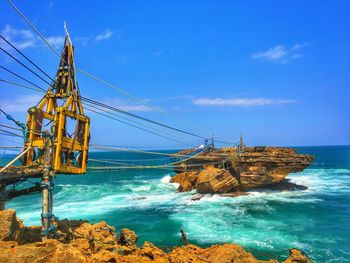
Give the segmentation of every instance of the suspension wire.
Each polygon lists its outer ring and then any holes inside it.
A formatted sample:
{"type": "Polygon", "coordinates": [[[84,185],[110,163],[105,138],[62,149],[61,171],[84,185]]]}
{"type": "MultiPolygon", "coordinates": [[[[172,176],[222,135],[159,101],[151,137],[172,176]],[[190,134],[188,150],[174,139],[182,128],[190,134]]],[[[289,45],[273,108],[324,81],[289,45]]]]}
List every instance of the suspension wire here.
{"type": "MultiPolygon", "coordinates": [[[[176,158],[177,157],[188,157],[192,155],[187,154],[171,153],[167,153],[156,151],[150,151],[133,149],[104,145],[94,144],[90,144],[89,146],[94,149],[106,151],[125,152],[130,152],[147,154],[152,155],[158,155],[172,157],[176,158]]],[[[223,157],[227,157],[227,155],[223,154],[217,154],[211,153],[210,156],[201,155],[197,155],[191,158],[197,159],[210,160],[214,158],[215,157],[219,158],[223,157]]],[[[202,154],[205,151],[201,151],[202,154]]]]}
{"type": "MultiPolygon", "coordinates": [[[[139,116],[135,114],[130,113],[102,103],[93,100],[85,97],[81,96],[81,99],[90,102],[90,103],[94,103],[102,107],[105,107],[110,109],[111,110],[117,111],[126,115],[128,115],[142,120],[145,121],[170,129],[189,135],[203,139],[205,139],[205,137],[189,132],[164,124],[161,123],[156,121],[139,116]]],[[[0,47],[1,50],[22,66],[24,67],[36,76],[38,77],[46,83],[51,87],[52,87],[52,85],[24,64],[2,48],[0,47]]],[[[24,56],[27,60],[29,60],[28,56],[27,58],[22,52],[20,54],[24,56]]],[[[39,68],[34,62],[30,61],[33,64],[38,68],[39,68]]],[[[12,44],[11,46],[15,48],[12,44]]]]}
{"type": "Polygon", "coordinates": [[[146,106],[153,110],[166,115],[189,126],[196,128],[199,128],[187,122],[176,116],[158,108],[152,105],[137,97],[132,95],[117,87],[111,84],[110,84],[103,80],[85,71],[78,68],[77,67],[77,71],[104,85],[117,91],[128,97],[133,100],[146,106]]]}
{"type": "Polygon", "coordinates": [[[188,145],[187,143],[180,141],[177,140],[173,138],[163,135],[159,133],[154,132],[149,130],[135,125],[119,119],[113,117],[100,112],[94,110],[85,106],[86,109],[95,113],[106,117],[117,121],[128,125],[142,130],[167,139],[184,144],[188,145]]]}
{"type": "Polygon", "coordinates": [[[142,150],[132,149],[117,147],[103,145],[95,144],[90,144],[89,146],[96,149],[100,150],[115,151],[122,151],[131,152],[148,154],[155,155],[170,156],[174,157],[181,156],[187,157],[191,155],[172,153],[168,153],[153,151],[148,151],[142,150]]]}
{"type": "MultiPolygon", "coordinates": [[[[105,117],[114,119],[130,126],[132,126],[138,128],[156,135],[160,136],[185,145],[193,147],[193,145],[191,145],[183,141],[178,140],[161,134],[147,130],[132,124],[125,122],[104,114],[88,108],[89,107],[85,107],[86,109],[96,113],[105,117]]],[[[30,87],[20,84],[0,79],[0,81],[5,83],[29,89],[40,92],[45,92],[45,90],[41,89],[41,90],[34,88],[30,87]]],[[[90,106],[100,110],[100,111],[105,111],[103,110],[97,107],[93,106],[94,104],[90,102],[88,102],[90,106]]],[[[137,124],[145,126],[145,125],[131,120],[127,118],[125,119],[128,119],[130,121],[137,123],[137,124]]],[[[104,112],[107,112],[108,114],[108,110],[104,112]]],[[[149,127],[149,128],[154,129],[154,128],[149,127]]],[[[123,116],[118,116],[121,117],[123,116]]]]}
{"type": "MultiPolygon", "coordinates": [[[[183,120],[152,105],[139,98],[128,93],[121,89],[116,87],[97,77],[85,71],[78,68],[76,70],[81,73],[93,79],[98,82],[107,86],[119,92],[133,100],[138,102],[152,109],[184,123],[191,127],[198,128],[198,127],[183,120]]],[[[8,0],[9,3],[21,17],[23,19],[24,19],[31,28],[44,42],[60,59],[62,59],[61,55],[57,51],[40,32],[29,20],[16,6],[11,0],[8,0]]]]}
{"type": "Polygon", "coordinates": [[[27,66],[21,62],[16,58],[4,49],[1,47],[0,46],[0,50],[4,52],[7,55],[20,64],[28,70],[39,78],[43,81],[50,86],[52,85],[43,78],[27,66]]]}
{"type": "MultiPolygon", "coordinates": [[[[155,110],[169,115],[168,113],[161,111],[156,107],[153,106],[134,96],[129,94],[122,90],[117,88],[98,78],[82,70],[78,69],[76,70],[108,86],[116,89],[120,92],[129,97],[155,110]]],[[[64,60],[61,56],[55,49],[35,27],[13,3],[12,1],[8,0],[8,1],[13,7],[21,16],[44,41],[54,52],[57,55],[64,60]]],[[[30,59],[22,52],[12,44],[7,39],[0,35],[0,37],[21,55],[35,67],[53,82],[55,83],[55,80],[49,76],[49,75],[30,59]]],[[[45,80],[36,73],[29,68],[14,57],[3,49],[0,49],[17,62],[30,71],[42,80],[51,87],[53,86],[45,80]]],[[[185,132],[187,134],[204,139],[207,138],[193,133],[184,131],[176,128],[173,128],[177,131],[181,132],[185,132]]],[[[214,140],[220,143],[227,144],[232,144],[224,141],[214,140]]],[[[164,127],[169,128],[172,126],[166,125],[161,125],[164,127]]],[[[154,124],[161,124],[157,122],[152,122],[154,124]]],[[[171,116],[183,121],[175,116],[174,116],[170,115],[171,116]]],[[[37,87],[38,86],[30,82],[28,82],[37,87]]],[[[144,121],[146,118],[141,117],[144,121]]],[[[4,68],[4,69],[12,73],[12,72],[4,68]]],[[[21,77],[16,74],[20,79],[21,77]]],[[[192,126],[194,125],[189,125],[192,126]]]]}
{"type": "Polygon", "coordinates": [[[43,89],[42,88],[30,81],[24,78],[12,71],[7,68],[6,68],[2,66],[0,66],[0,68],[1,68],[6,71],[19,78],[32,85],[39,89],[43,89]]]}
{"type": "Polygon", "coordinates": [[[10,126],[6,125],[0,124],[1,127],[7,128],[15,130],[22,131],[22,129],[10,126]]]}
{"type": "MultiPolygon", "coordinates": [[[[95,105],[88,102],[84,102],[86,103],[91,107],[95,109],[97,109],[101,111],[112,115],[123,119],[136,124],[140,125],[149,129],[151,129],[159,133],[164,133],[164,132],[147,125],[136,121],[126,117],[119,115],[114,112],[109,111],[102,108],[102,109],[96,106],[93,106],[95,105]]],[[[190,144],[183,141],[179,137],[172,135],[171,136],[176,138],[177,140],[177,142],[182,142],[182,143],[192,147],[194,146],[190,144]]]]}
{"type": "Polygon", "coordinates": [[[0,146],[0,149],[8,149],[15,148],[13,149],[19,148],[23,148],[23,146],[0,146]]]}
{"type": "Polygon", "coordinates": [[[1,131],[3,135],[7,135],[11,136],[12,134],[12,136],[21,137],[22,139],[22,136],[18,134],[12,132],[2,129],[0,129],[0,133],[1,131]]]}
{"type": "MultiPolygon", "coordinates": [[[[127,166],[126,165],[127,169],[152,169],[161,168],[168,167],[166,168],[172,167],[176,164],[187,161],[197,156],[202,153],[206,150],[206,148],[192,156],[188,157],[183,160],[176,161],[165,165],[143,165],[127,166]]],[[[125,167],[115,166],[105,167],[101,167],[94,166],[90,167],[91,170],[108,169],[125,169],[125,167]]]]}
{"type": "Polygon", "coordinates": [[[44,71],[39,67],[22,52],[12,44],[11,43],[11,42],[6,39],[6,38],[1,35],[0,36],[8,45],[9,45],[14,49],[20,54],[29,62],[42,73],[47,77],[53,81],[54,82],[56,81],[52,78],[44,71]]]}
{"type": "Polygon", "coordinates": [[[122,110],[109,105],[98,102],[87,98],[82,96],[83,97],[81,97],[83,101],[87,101],[96,105],[107,108],[107,109],[119,112],[132,117],[148,122],[173,130],[179,132],[189,135],[199,138],[203,139],[207,139],[206,138],[199,135],[176,128],[147,118],[122,110]]]}
{"type": "Polygon", "coordinates": [[[136,162],[153,161],[163,161],[168,160],[173,157],[164,158],[166,157],[162,158],[156,158],[138,159],[106,159],[93,159],[89,158],[89,162],[90,160],[95,161],[99,161],[103,162],[107,161],[107,162],[111,161],[116,162],[136,162]]]}
{"type": "MultiPolygon", "coordinates": [[[[135,167],[150,167],[147,165],[143,165],[137,164],[139,165],[114,161],[110,161],[103,159],[89,159],[89,163],[90,161],[94,162],[103,163],[107,164],[108,163],[120,165],[131,166],[132,168],[135,167]]],[[[163,165],[155,165],[151,167],[173,167],[171,168],[178,167],[183,167],[177,163],[180,163],[186,161],[190,159],[195,159],[196,157],[197,156],[193,156],[189,158],[184,160],[180,160],[172,163],[168,163],[163,165]]],[[[209,163],[196,163],[194,164],[187,164],[186,167],[194,167],[207,164],[209,163]]],[[[112,167],[115,168],[120,168],[120,166],[109,166],[108,168],[112,167]]],[[[217,162],[212,162],[212,164],[219,164],[220,162],[221,161],[217,162]]],[[[103,167],[96,166],[92,166],[90,167],[95,167],[99,169],[103,167]]],[[[148,161],[148,159],[146,159],[142,161],[148,161]]]]}
{"type": "MultiPolygon", "coordinates": [[[[40,89],[40,90],[30,87],[20,84],[11,82],[4,80],[0,79],[0,81],[13,85],[29,89],[42,93],[46,91],[44,89],[40,89]]],[[[157,133],[153,133],[152,131],[147,131],[152,133],[166,138],[180,143],[185,144],[192,147],[194,146],[185,142],[176,140],[177,139],[171,139],[170,137],[166,137],[157,133]]],[[[93,111],[98,114],[99,114],[108,118],[112,118],[110,116],[106,116],[106,115],[87,108],[88,110],[93,111]]],[[[88,105],[90,106],[101,111],[107,112],[108,114],[108,111],[104,111],[104,110],[97,107],[92,106],[94,105],[88,105]]],[[[131,120],[127,118],[126,119],[130,121],[131,121],[140,125],[145,125],[131,120]]],[[[148,127],[155,130],[154,128],[147,126],[145,127],[148,127]]],[[[91,104],[93,103],[86,102],[85,103],[91,104]]],[[[121,117],[123,116],[115,115],[121,117]]],[[[134,127],[135,127],[135,125],[131,125],[134,127]]],[[[122,122],[126,124],[125,122],[121,121],[122,122]]],[[[109,113],[112,114],[114,113],[109,113]]],[[[132,124],[127,124],[130,125],[132,124]]],[[[120,121],[119,119],[118,121],[120,121]]]]}
{"type": "Polygon", "coordinates": [[[28,89],[40,92],[44,92],[44,91],[34,88],[24,85],[17,83],[16,83],[2,79],[0,79],[0,82],[2,82],[12,85],[28,89]]]}

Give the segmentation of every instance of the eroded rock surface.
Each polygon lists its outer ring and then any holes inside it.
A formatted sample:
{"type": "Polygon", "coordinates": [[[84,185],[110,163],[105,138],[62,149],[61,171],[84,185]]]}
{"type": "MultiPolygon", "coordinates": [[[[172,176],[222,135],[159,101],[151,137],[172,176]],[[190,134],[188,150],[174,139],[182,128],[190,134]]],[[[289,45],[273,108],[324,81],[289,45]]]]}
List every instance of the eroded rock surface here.
{"type": "MultiPolygon", "coordinates": [[[[214,245],[208,248],[202,248],[191,244],[172,248],[168,253],[149,242],[145,242],[140,248],[136,245],[137,237],[135,232],[125,228],[121,230],[119,240],[114,228],[103,222],[91,224],[84,220],[64,220],[56,222],[59,230],[57,232],[59,235],[58,239],[49,239],[43,242],[27,242],[32,239],[40,238],[40,232],[37,231],[38,227],[27,228],[23,225],[21,220],[17,219],[16,214],[14,210],[0,211],[0,231],[1,235],[0,248],[0,263],[10,262],[17,263],[94,263],[120,262],[129,263],[133,263],[137,262],[144,263],[148,262],[165,263],[203,263],[207,262],[218,263],[236,262],[241,263],[270,262],[279,262],[275,260],[259,260],[249,252],[245,251],[243,247],[233,244],[214,245]],[[29,234],[29,238],[25,237],[23,233],[29,234]]],[[[295,249],[291,249],[290,254],[285,263],[311,263],[308,257],[299,250],[295,249]]]]}
{"type": "MultiPolygon", "coordinates": [[[[238,152],[236,148],[222,148],[200,154],[195,158],[182,162],[175,170],[179,173],[171,179],[171,182],[175,182],[179,184],[178,191],[189,191],[195,189],[200,193],[231,193],[237,191],[245,191],[250,189],[263,187],[265,186],[274,188],[273,185],[284,182],[278,186],[291,190],[296,189],[301,189],[302,187],[296,187],[284,181],[288,174],[303,171],[313,160],[313,156],[302,154],[297,154],[295,150],[290,148],[264,147],[246,147],[243,152],[238,152]]],[[[276,185],[275,189],[279,189],[276,185]]]]}

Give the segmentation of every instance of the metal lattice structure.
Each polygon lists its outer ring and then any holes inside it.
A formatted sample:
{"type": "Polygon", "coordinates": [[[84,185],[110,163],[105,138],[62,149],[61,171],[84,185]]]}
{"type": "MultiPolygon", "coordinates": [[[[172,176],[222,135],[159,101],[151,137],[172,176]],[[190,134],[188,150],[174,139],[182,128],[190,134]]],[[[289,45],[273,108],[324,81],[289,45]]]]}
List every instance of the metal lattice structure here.
{"type": "Polygon", "coordinates": [[[58,70],[55,79],[55,81],[38,104],[28,110],[27,124],[28,132],[25,144],[26,148],[31,147],[31,150],[26,153],[22,159],[23,165],[29,166],[34,162],[39,163],[43,163],[44,159],[42,152],[45,146],[45,139],[44,128],[50,127],[52,136],[52,168],[57,173],[62,173],[81,174],[86,172],[89,142],[89,128],[90,122],[89,118],[85,116],[79,92],[76,76],[76,71],[74,59],[74,48],[71,42],[68,34],[67,34],[58,70]],[[68,122],[75,127],[72,134],[68,134],[68,122]]]}

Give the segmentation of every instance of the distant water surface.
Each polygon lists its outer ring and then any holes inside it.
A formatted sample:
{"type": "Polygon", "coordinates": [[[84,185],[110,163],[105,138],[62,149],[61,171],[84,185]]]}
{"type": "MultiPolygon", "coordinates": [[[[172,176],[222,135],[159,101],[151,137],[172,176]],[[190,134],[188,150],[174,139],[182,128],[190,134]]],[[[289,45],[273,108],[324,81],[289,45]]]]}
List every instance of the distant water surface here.
{"type": "MultiPolygon", "coordinates": [[[[293,182],[307,186],[309,190],[293,192],[264,192],[252,191],[249,195],[235,198],[214,196],[207,196],[198,201],[191,201],[192,193],[177,193],[175,185],[168,182],[174,172],[167,170],[133,170],[114,172],[90,172],[85,175],[57,175],[54,193],[54,214],[60,218],[79,219],[87,219],[92,222],[104,220],[119,230],[124,226],[138,232],[140,243],[147,240],[161,246],[178,245],[180,237],[179,230],[184,228],[190,242],[205,246],[213,243],[232,242],[242,245],[256,256],[263,258],[259,252],[272,253],[295,247],[307,252],[315,262],[350,262],[350,146],[329,146],[325,147],[296,147],[298,153],[306,153],[316,156],[314,163],[307,169],[300,173],[288,175],[293,182]]],[[[41,196],[36,194],[17,198],[7,203],[7,208],[15,208],[26,225],[40,225],[41,196]]],[[[90,153],[90,158],[101,159],[133,159],[162,158],[138,153],[128,154],[120,153],[90,153]]],[[[280,260],[286,258],[288,252],[277,255],[280,260]]]]}

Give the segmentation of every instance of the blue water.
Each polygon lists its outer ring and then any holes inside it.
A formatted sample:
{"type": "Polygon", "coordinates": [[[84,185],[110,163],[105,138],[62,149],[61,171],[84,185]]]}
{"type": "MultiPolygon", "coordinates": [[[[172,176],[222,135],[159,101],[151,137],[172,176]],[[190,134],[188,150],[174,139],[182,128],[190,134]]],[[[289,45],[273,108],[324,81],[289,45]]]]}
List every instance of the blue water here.
{"type": "MultiPolygon", "coordinates": [[[[350,262],[350,146],[329,146],[327,147],[299,147],[297,152],[311,154],[316,157],[314,163],[307,169],[302,172],[288,176],[293,182],[307,186],[309,190],[292,192],[271,192],[253,191],[248,195],[235,198],[215,196],[207,196],[198,201],[191,201],[192,193],[176,193],[176,185],[168,183],[173,172],[165,170],[144,170],[109,172],[90,172],[85,175],[57,175],[54,193],[54,214],[60,218],[87,219],[93,222],[104,220],[119,229],[126,226],[138,232],[141,244],[145,239],[159,245],[177,245],[180,238],[179,230],[183,228],[191,242],[201,245],[208,245],[212,243],[233,242],[241,245],[260,257],[256,251],[269,252],[281,251],[293,247],[299,248],[308,253],[315,262],[350,262]]],[[[19,197],[7,203],[7,207],[17,209],[19,215],[27,225],[40,225],[41,197],[38,193],[34,195],[19,197]]],[[[162,158],[158,156],[147,157],[149,155],[115,153],[90,153],[90,158],[122,158],[129,159],[162,158]]],[[[278,259],[284,259],[288,252],[279,255],[278,259]]]]}

